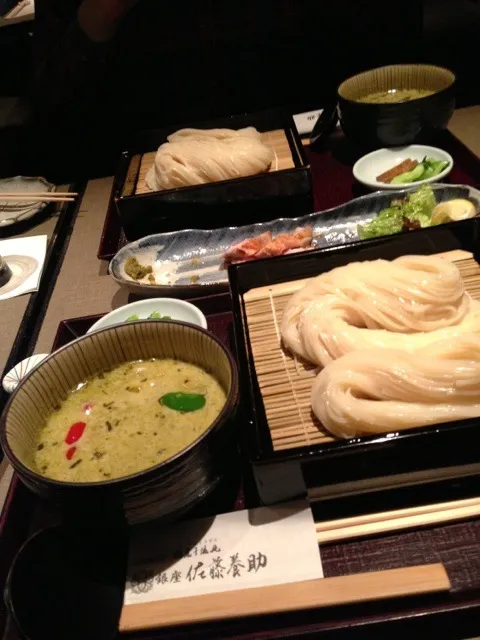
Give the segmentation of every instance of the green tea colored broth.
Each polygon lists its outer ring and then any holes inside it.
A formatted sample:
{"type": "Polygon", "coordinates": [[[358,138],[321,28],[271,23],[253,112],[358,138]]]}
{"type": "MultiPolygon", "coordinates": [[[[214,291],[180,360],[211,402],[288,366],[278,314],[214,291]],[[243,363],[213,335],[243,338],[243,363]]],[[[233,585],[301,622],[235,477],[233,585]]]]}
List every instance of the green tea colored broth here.
{"type": "Polygon", "coordinates": [[[374,92],[357,99],[357,101],[365,103],[398,103],[405,102],[432,95],[435,91],[427,89],[399,89],[394,91],[393,90],[374,92]]]}
{"type": "Polygon", "coordinates": [[[153,359],[122,364],[109,372],[97,376],[80,385],[48,419],[40,433],[34,456],[35,469],[44,476],[61,481],[82,482],[104,481],[122,477],[150,468],[173,456],[194,442],[217,418],[226,401],[225,391],[214,377],[195,365],[171,359],[153,359]],[[183,412],[169,407],[161,400],[168,394],[186,394],[188,410],[183,412]]]}

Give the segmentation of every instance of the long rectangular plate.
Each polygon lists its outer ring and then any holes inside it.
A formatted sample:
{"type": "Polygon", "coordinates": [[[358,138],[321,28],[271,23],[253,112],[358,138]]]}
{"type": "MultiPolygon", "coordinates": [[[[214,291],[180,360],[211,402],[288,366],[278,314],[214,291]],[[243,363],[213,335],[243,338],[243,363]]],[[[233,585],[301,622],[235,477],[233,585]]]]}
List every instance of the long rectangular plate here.
{"type": "MultiPolygon", "coordinates": [[[[109,267],[110,274],[118,282],[143,295],[164,293],[176,294],[203,295],[219,289],[226,289],[228,285],[228,272],[222,256],[230,246],[268,231],[274,236],[292,232],[298,227],[311,226],[313,231],[312,249],[317,249],[348,244],[359,240],[357,230],[358,225],[368,222],[383,209],[389,206],[392,200],[403,197],[417,188],[410,188],[396,191],[378,192],[358,198],[336,208],[295,218],[281,218],[273,221],[237,227],[228,227],[212,230],[199,230],[191,229],[148,236],[123,247],[112,260],[109,267]],[[135,281],[125,273],[126,260],[134,256],[142,266],[152,266],[156,284],[151,284],[147,278],[135,281]]],[[[480,205],[480,191],[470,186],[433,184],[437,203],[457,198],[468,198],[480,205]]],[[[423,233],[419,230],[408,233],[423,233]]]]}

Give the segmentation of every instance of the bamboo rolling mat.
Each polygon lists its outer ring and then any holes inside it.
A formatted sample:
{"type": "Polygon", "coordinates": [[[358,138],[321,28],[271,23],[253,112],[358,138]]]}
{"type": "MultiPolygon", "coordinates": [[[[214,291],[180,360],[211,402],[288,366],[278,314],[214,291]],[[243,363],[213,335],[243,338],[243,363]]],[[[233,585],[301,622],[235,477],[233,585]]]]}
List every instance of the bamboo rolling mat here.
{"type": "MultiPolygon", "coordinates": [[[[254,359],[256,373],[263,400],[274,451],[324,444],[335,440],[323,427],[311,411],[310,396],[312,384],[316,374],[316,367],[290,354],[281,347],[280,327],[283,311],[292,294],[304,286],[308,279],[274,285],[250,290],[243,296],[244,300],[251,346],[254,359]]],[[[472,254],[464,251],[454,251],[438,255],[455,262],[464,280],[466,289],[473,298],[480,299],[480,265],[473,259],[472,254]]]]}
{"type": "MultiPolygon", "coordinates": [[[[123,195],[142,194],[153,193],[146,183],[146,176],[148,171],[154,164],[156,155],[156,151],[134,156],[131,161],[124,189],[123,195]]],[[[275,157],[270,171],[276,171],[294,168],[295,166],[290,147],[285,131],[281,129],[262,133],[262,141],[273,150],[275,157]]]]}
{"type": "Polygon", "coordinates": [[[147,629],[206,622],[211,622],[257,615],[262,615],[306,610],[335,605],[348,604],[446,591],[450,589],[450,582],[443,564],[431,564],[412,567],[313,580],[274,586],[216,593],[186,598],[179,598],[125,606],[122,611],[119,628],[120,632],[129,632],[147,629]]]}

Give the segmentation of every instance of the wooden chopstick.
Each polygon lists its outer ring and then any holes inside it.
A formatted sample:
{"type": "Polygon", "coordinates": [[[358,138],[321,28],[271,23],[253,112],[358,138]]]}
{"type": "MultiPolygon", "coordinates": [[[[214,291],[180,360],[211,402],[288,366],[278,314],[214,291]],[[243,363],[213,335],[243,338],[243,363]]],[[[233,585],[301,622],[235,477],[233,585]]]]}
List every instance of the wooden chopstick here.
{"type": "Polygon", "coordinates": [[[316,528],[318,543],[324,543],[347,539],[363,537],[416,527],[427,526],[440,523],[480,516],[480,498],[466,499],[386,512],[317,523],[316,528]]]}
{"type": "Polygon", "coordinates": [[[143,604],[127,605],[123,607],[118,630],[124,632],[213,621],[259,615],[282,613],[291,611],[315,609],[328,606],[362,602],[445,591],[451,589],[449,580],[443,564],[431,564],[388,570],[305,581],[272,586],[262,587],[157,601],[143,604]]]}
{"type": "Polygon", "coordinates": [[[30,197],[45,196],[56,196],[75,197],[80,194],[76,192],[61,192],[57,191],[41,192],[24,192],[20,191],[8,192],[4,192],[0,191],[1,198],[6,197],[13,197],[17,196],[22,197],[26,196],[30,197]]]}
{"type": "Polygon", "coordinates": [[[29,5],[29,0],[23,0],[20,2],[14,7],[4,16],[3,15],[3,19],[9,20],[14,18],[25,8],[29,5]]]}
{"type": "Polygon", "coordinates": [[[34,202],[71,202],[76,201],[74,197],[59,196],[59,197],[50,195],[32,196],[8,196],[0,195],[0,201],[15,202],[27,202],[25,203],[34,202]]]}

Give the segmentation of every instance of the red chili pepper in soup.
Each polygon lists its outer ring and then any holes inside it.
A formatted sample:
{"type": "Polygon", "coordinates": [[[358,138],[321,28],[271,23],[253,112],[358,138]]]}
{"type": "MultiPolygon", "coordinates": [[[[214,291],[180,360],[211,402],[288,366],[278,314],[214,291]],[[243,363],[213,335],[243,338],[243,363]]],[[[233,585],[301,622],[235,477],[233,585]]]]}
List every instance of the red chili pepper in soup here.
{"type": "Polygon", "coordinates": [[[86,427],[86,423],[82,422],[77,422],[71,426],[68,432],[65,440],[66,444],[73,444],[79,440],[82,436],[86,427]]]}
{"type": "Polygon", "coordinates": [[[72,459],[76,451],[76,447],[72,447],[67,450],[66,455],[67,459],[70,460],[72,459]]]}

